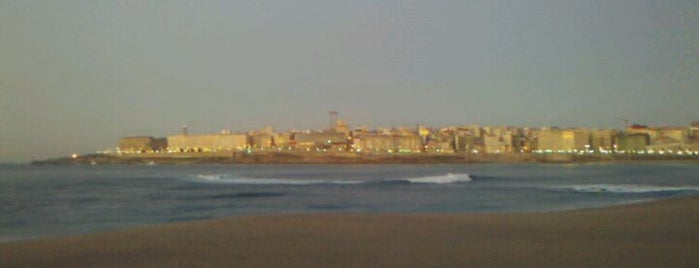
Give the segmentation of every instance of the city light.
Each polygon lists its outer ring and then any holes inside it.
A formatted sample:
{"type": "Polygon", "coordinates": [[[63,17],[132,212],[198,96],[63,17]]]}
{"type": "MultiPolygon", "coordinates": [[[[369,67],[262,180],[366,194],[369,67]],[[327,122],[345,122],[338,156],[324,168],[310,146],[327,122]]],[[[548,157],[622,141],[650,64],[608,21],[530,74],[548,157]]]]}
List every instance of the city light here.
{"type": "MultiPolygon", "coordinates": [[[[276,132],[271,128],[236,133],[229,131],[225,131],[213,134],[177,134],[161,138],[146,136],[124,137],[119,140],[119,146],[114,149],[97,152],[98,154],[115,155],[122,157],[147,157],[153,154],[192,157],[205,156],[230,157],[240,153],[250,154],[257,152],[264,155],[285,152],[314,153],[325,155],[331,154],[340,156],[356,154],[370,155],[411,154],[422,155],[441,154],[534,154],[545,159],[557,155],[584,156],[588,159],[594,159],[595,154],[602,159],[612,159],[616,156],[655,159],[652,157],[693,157],[699,154],[699,128],[668,128],[638,127],[626,130],[544,127],[540,128],[497,126],[452,126],[437,128],[420,125],[416,128],[399,127],[370,129],[365,127],[353,129],[344,125],[343,131],[333,128],[322,130],[292,130],[276,132]]],[[[73,154],[72,158],[79,158],[78,154],[73,154]]]]}

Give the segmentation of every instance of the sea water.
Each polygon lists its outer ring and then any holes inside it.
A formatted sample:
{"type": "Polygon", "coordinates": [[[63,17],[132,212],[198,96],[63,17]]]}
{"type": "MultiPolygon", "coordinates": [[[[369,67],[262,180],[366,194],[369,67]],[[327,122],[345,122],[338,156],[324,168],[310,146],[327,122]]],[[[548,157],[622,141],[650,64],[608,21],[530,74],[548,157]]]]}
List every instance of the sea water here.
{"type": "Polygon", "coordinates": [[[466,212],[532,212],[568,210],[599,207],[699,194],[699,165],[691,163],[620,164],[595,163],[591,164],[480,164],[458,165],[242,165],[140,166],[100,165],[52,166],[0,165],[0,241],[22,240],[42,237],[88,233],[143,225],[220,218],[240,215],[298,213],[334,213],[357,212],[365,213],[466,212]]]}

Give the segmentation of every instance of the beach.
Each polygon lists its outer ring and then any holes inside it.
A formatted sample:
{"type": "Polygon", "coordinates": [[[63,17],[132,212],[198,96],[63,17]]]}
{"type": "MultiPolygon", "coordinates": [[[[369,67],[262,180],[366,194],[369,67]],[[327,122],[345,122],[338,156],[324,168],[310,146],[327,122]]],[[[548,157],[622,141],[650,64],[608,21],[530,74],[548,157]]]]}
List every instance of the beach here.
{"type": "Polygon", "coordinates": [[[699,197],[694,196],[604,208],[556,212],[512,213],[461,213],[373,214],[369,213],[329,214],[288,214],[241,216],[223,219],[141,227],[102,233],[0,243],[0,267],[7,267],[465,267],[698,267],[699,261],[699,197]]]}

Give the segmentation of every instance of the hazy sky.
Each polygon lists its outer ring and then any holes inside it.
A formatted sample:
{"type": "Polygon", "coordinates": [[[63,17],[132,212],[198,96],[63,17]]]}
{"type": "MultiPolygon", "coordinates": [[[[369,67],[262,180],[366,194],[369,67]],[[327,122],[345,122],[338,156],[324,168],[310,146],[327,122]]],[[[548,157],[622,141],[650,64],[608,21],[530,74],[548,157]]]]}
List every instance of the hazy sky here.
{"type": "Polygon", "coordinates": [[[88,153],[115,146],[120,136],[141,135],[163,136],[179,132],[180,125],[187,124],[194,133],[217,132],[222,129],[240,131],[272,125],[277,129],[324,128],[328,123],[327,110],[337,110],[350,125],[391,126],[478,124],[533,126],[556,126],[623,127],[618,117],[649,125],[686,125],[699,119],[699,2],[694,0],[506,1],[364,1],[257,1],[24,1],[0,0],[0,162],[14,162],[79,153],[88,153]]]}

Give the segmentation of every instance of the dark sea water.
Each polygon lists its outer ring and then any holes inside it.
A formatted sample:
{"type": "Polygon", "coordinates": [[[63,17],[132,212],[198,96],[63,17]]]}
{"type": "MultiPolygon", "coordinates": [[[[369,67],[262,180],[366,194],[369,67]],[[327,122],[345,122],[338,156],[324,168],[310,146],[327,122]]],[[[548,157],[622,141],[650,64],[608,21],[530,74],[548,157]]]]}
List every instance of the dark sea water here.
{"type": "Polygon", "coordinates": [[[699,194],[699,165],[689,163],[616,164],[505,164],[441,165],[206,165],[186,166],[48,166],[0,165],[0,241],[20,240],[50,236],[80,234],[142,225],[219,218],[238,215],[287,213],[390,212],[499,212],[554,211],[607,206],[699,194]]]}

